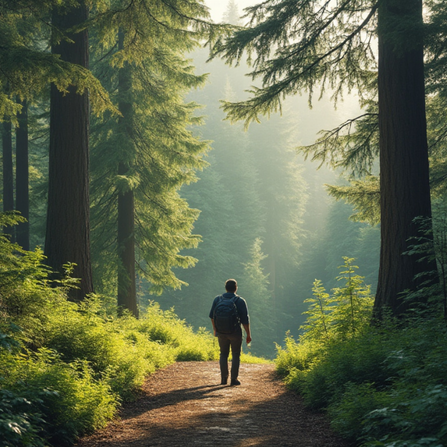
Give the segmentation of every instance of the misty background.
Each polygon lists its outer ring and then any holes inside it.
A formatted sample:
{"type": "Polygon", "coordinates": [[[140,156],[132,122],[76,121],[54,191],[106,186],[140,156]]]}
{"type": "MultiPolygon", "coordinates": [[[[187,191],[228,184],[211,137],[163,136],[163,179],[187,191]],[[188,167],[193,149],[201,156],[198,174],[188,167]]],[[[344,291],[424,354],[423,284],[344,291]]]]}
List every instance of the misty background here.
{"type": "MultiPolygon", "coordinates": [[[[231,67],[216,59],[207,63],[208,49],[204,48],[191,54],[197,74],[209,73],[205,88],[194,91],[186,98],[203,106],[199,113],[206,123],[195,131],[203,139],[210,140],[212,149],[206,158],[209,167],[198,173],[198,181],[183,188],[181,192],[191,207],[200,210],[200,215],[194,226],[194,233],[201,235],[202,241],[197,248],[185,251],[199,261],[190,269],[175,269],[176,276],[189,285],[177,290],[167,290],[159,297],[150,296],[145,290],[144,283],[140,282],[140,306],[155,298],[163,309],[172,309],[196,329],[203,327],[210,329],[209,310],[214,297],[224,292],[224,281],[231,277],[238,281],[238,294],[246,299],[250,311],[253,341],[252,353],[273,358],[276,343],[281,344],[287,331],[296,336],[305,318],[302,314],[308,308],[304,300],[312,296],[312,286],[315,279],[321,280],[328,291],[337,286],[338,267],[343,264],[343,257],[355,258],[354,264],[359,266],[358,272],[375,291],[379,260],[380,228],[348,220],[353,211],[351,206],[328,195],[324,184],[341,185],[346,182],[339,172],[304,159],[295,147],[314,143],[320,130],[329,130],[360,113],[356,95],[346,95],[335,110],[329,92],[319,100],[317,94],[313,99],[313,107],[309,109],[308,96],[294,96],[285,101],[282,115],[275,114],[244,131],[243,123],[230,124],[221,108],[220,100],[235,101],[245,99],[253,81],[246,75],[251,69],[243,63],[237,67],[231,67]]],[[[215,22],[237,23],[245,7],[256,3],[247,1],[226,2],[206,1],[215,22]]]]}

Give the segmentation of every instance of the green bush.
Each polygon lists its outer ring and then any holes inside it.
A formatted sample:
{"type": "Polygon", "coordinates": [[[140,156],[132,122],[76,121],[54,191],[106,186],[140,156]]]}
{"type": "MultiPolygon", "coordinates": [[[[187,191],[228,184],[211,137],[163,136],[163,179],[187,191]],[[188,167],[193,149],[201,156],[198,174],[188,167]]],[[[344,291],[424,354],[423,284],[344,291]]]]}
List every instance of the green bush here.
{"type": "MultiPolygon", "coordinates": [[[[67,301],[67,290],[77,282],[69,277],[56,282],[50,280],[48,269],[42,265],[43,255],[41,251],[25,252],[0,233],[0,351],[0,447],[27,446],[70,445],[77,437],[103,426],[114,416],[121,402],[134,397],[147,375],[160,368],[179,360],[214,360],[218,358],[218,345],[214,337],[204,329],[195,332],[172,311],[163,312],[157,303],[151,303],[139,320],[127,315],[118,317],[116,306],[111,299],[94,295],[78,304],[67,301]]],[[[15,223],[16,218],[0,215],[0,225],[15,223]]],[[[261,361],[244,353],[242,361],[261,361]]]]}
{"type": "Polygon", "coordinates": [[[375,387],[379,389],[385,386],[390,377],[390,372],[384,363],[389,353],[381,335],[371,329],[356,337],[340,342],[334,342],[328,345],[327,349],[318,362],[311,368],[303,379],[304,382],[302,386],[304,398],[309,405],[315,407],[325,407],[334,399],[339,399],[344,392],[347,385],[356,384],[373,383],[375,387]]]}
{"type": "Polygon", "coordinates": [[[43,349],[29,356],[22,356],[1,355],[0,360],[0,369],[6,373],[3,378],[2,383],[3,392],[11,392],[24,399],[29,403],[30,414],[34,416],[34,429],[39,435],[53,443],[60,445],[71,443],[78,435],[100,427],[115,414],[118,402],[117,397],[110,392],[110,387],[103,381],[94,379],[88,366],[85,362],[77,362],[73,364],[69,364],[62,362],[56,353],[43,349]]]}
{"type": "MultiPolygon", "coordinates": [[[[308,300],[311,304],[302,336],[296,341],[287,336],[285,349],[279,348],[276,364],[288,387],[301,393],[309,406],[328,410],[334,429],[351,441],[364,446],[426,446],[439,447],[447,444],[447,330],[444,320],[439,319],[431,314],[414,312],[414,316],[403,324],[387,321],[380,325],[371,327],[367,322],[366,315],[367,305],[362,311],[361,324],[352,325],[353,315],[346,300],[333,300],[318,281],[314,288],[314,299],[308,300]],[[334,306],[345,306],[345,311],[336,310],[334,306]]],[[[337,289],[333,296],[350,296],[349,287],[337,289]]]]}
{"type": "MultiPolygon", "coordinates": [[[[42,301],[47,311],[38,310],[46,316],[23,332],[10,329],[8,334],[0,333],[0,389],[4,408],[0,412],[0,427],[5,424],[9,427],[8,445],[58,445],[69,445],[79,436],[105,425],[115,414],[120,401],[132,398],[148,374],[177,360],[209,360],[217,358],[218,349],[211,334],[203,330],[196,333],[172,312],[162,312],[157,304],[152,304],[139,321],[129,315],[119,318],[101,313],[97,297],[93,297],[80,306],[69,302],[59,293],[48,293],[42,301]],[[162,333],[164,342],[159,338],[162,333]]],[[[26,315],[21,313],[20,322],[26,321],[26,315]]]]}
{"type": "Polygon", "coordinates": [[[385,405],[387,398],[386,394],[382,392],[378,392],[374,384],[366,383],[358,384],[348,383],[344,386],[345,390],[340,399],[333,402],[328,408],[328,413],[331,419],[331,425],[337,432],[343,434],[344,437],[353,442],[361,438],[364,430],[365,415],[385,405]]]}
{"type": "MultiPolygon", "coordinates": [[[[33,402],[19,394],[9,390],[4,390],[0,389],[0,432],[2,435],[0,442],[0,446],[25,446],[44,447],[44,441],[39,432],[44,423],[41,414],[35,412],[33,402]]],[[[40,403],[40,399],[36,399],[35,403],[40,403]]],[[[43,390],[40,394],[44,394],[43,390]]]]}

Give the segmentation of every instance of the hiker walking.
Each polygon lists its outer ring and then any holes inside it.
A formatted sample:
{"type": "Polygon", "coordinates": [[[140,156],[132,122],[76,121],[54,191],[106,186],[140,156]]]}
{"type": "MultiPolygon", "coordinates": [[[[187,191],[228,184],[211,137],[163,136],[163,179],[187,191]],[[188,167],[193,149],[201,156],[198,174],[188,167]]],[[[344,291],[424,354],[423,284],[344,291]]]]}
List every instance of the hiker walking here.
{"type": "Polygon", "coordinates": [[[238,378],[242,340],[242,334],[241,323],[246,333],[246,341],[248,345],[251,341],[251,337],[248,310],[245,300],[236,294],[237,288],[237,282],[233,279],[228,279],[225,284],[226,293],[215,298],[209,315],[214,329],[214,335],[218,337],[220,352],[221,385],[225,385],[228,381],[228,359],[231,346],[232,357],[231,376],[230,385],[240,385],[238,378]]]}

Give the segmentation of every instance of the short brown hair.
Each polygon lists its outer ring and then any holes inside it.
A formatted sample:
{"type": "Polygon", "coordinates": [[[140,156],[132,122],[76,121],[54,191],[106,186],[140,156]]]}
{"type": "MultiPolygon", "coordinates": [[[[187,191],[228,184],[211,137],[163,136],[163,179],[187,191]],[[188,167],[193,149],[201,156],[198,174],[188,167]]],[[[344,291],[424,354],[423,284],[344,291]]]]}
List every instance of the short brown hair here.
{"type": "Polygon", "coordinates": [[[235,293],[234,292],[237,290],[237,281],[234,279],[228,279],[225,283],[225,287],[226,291],[235,293]]]}

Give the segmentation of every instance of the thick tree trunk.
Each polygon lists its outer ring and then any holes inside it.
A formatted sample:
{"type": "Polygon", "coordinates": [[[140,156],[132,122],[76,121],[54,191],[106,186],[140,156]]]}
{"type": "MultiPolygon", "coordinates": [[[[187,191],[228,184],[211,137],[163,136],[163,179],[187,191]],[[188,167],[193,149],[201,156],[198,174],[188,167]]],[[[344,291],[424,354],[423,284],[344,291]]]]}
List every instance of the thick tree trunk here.
{"type": "MultiPolygon", "coordinates": [[[[118,305],[120,309],[127,309],[131,311],[134,316],[138,317],[138,311],[136,295],[135,258],[134,217],[135,212],[134,203],[134,193],[132,189],[125,191],[119,191],[118,196],[118,238],[117,236],[119,261],[118,272],[118,305]]],[[[120,122],[121,132],[131,138],[132,116],[132,105],[129,97],[131,90],[132,81],[131,76],[131,68],[127,63],[119,72],[119,109],[122,115],[120,122]]],[[[129,174],[129,162],[120,162],[118,168],[118,174],[124,176],[129,174]]],[[[122,50],[124,42],[124,35],[121,31],[119,34],[119,49],[122,50]]],[[[126,153],[123,153],[122,159],[128,158],[126,153]]]]}
{"type": "MultiPolygon", "coordinates": [[[[13,175],[12,137],[12,126],[10,120],[4,120],[2,128],[2,140],[3,174],[3,212],[10,212],[14,210],[14,198],[13,175]]],[[[4,227],[4,233],[11,235],[12,240],[14,235],[14,227],[4,227]]]]}
{"type": "Polygon", "coordinates": [[[381,200],[381,252],[378,287],[374,307],[376,317],[380,318],[384,307],[388,307],[394,315],[399,316],[408,309],[411,304],[403,300],[400,294],[406,290],[415,290],[419,284],[414,275],[426,271],[434,271],[436,266],[421,260],[419,256],[402,255],[408,248],[408,239],[417,235],[417,228],[413,221],[416,216],[431,217],[431,212],[425,106],[423,51],[421,28],[422,18],[422,0],[385,0],[379,10],[379,109],[381,200]],[[398,32],[398,23],[412,23],[415,29],[398,32]]]}
{"type": "Polygon", "coordinates": [[[18,116],[19,127],[16,130],[16,208],[27,221],[20,224],[16,227],[16,241],[24,250],[29,250],[29,172],[28,149],[28,106],[26,101],[21,101],[22,109],[18,116]]]}
{"type": "MultiPolygon", "coordinates": [[[[67,94],[60,93],[53,84],[51,88],[50,122],[49,186],[45,252],[49,266],[56,272],[61,272],[63,264],[70,262],[75,263],[74,276],[81,279],[80,289],[71,291],[70,298],[76,301],[82,300],[89,293],[93,291],[91,267],[89,232],[89,110],[88,93],[76,94],[74,87],[70,87],[67,94]]],[[[69,34],[70,42],[63,40],[58,44],[53,46],[52,52],[61,55],[62,60],[88,67],[88,35],[86,30],[75,34],[69,34]]],[[[53,14],[53,26],[65,31],[86,20],[88,13],[85,1],[81,1],[78,7],[67,12],[55,10],[53,14]]]]}

